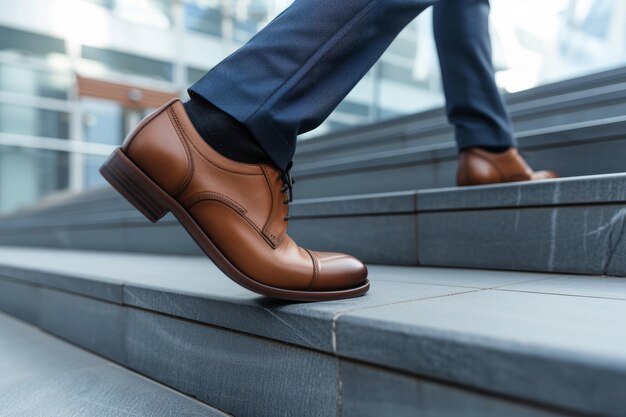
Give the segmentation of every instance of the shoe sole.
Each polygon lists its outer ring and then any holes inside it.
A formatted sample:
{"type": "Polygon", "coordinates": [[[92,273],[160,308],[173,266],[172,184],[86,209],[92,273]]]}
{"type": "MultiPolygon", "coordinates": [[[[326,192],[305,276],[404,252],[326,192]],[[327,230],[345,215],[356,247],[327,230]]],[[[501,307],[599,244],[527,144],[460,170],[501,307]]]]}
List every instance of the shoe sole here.
{"type": "Polygon", "coordinates": [[[170,211],[199,246],[218,268],[232,280],[247,289],[264,296],[293,301],[325,301],[352,298],[365,294],[369,289],[370,285],[368,280],[358,287],[335,291],[302,291],[283,289],[262,284],[247,276],[232,264],[211,241],[180,203],[170,196],[155,183],[122,152],[121,148],[117,148],[100,168],[99,172],[111,185],[118,192],[150,221],[155,223],[170,211]]]}

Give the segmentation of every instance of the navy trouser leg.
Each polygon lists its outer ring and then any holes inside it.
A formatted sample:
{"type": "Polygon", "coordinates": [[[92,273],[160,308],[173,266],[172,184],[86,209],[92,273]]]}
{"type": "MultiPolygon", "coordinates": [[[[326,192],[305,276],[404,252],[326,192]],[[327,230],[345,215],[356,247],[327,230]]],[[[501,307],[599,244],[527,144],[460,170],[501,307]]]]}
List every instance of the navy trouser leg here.
{"type": "Polygon", "coordinates": [[[446,108],[449,121],[455,126],[457,145],[460,150],[478,146],[501,147],[516,146],[512,134],[512,129],[508,113],[495,83],[488,21],[490,6],[488,0],[442,0],[433,7],[433,27],[439,58],[446,101],[446,108]]]}
{"type": "Polygon", "coordinates": [[[297,0],[248,42],[215,67],[189,89],[191,94],[198,94],[244,124],[279,168],[286,169],[294,154],[297,135],[311,130],[320,125],[378,59],[401,30],[435,0],[297,0]]]}

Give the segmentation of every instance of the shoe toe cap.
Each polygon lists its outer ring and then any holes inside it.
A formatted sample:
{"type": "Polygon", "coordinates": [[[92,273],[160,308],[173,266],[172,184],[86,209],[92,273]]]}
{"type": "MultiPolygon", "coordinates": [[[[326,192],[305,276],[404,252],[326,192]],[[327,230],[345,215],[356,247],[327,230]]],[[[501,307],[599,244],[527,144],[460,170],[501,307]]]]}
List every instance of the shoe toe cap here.
{"type": "Polygon", "coordinates": [[[342,290],[357,287],[366,283],[368,272],[366,266],[358,259],[349,255],[339,253],[323,252],[315,252],[318,261],[319,269],[317,278],[312,284],[311,289],[319,291],[325,291],[342,290]]]}

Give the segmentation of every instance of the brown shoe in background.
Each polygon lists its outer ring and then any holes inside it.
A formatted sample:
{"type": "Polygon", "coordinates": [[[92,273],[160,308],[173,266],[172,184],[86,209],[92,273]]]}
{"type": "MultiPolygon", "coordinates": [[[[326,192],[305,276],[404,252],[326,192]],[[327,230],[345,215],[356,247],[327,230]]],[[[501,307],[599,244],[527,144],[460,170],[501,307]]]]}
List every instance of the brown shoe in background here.
{"type": "Polygon", "coordinates": [[[224,157],[208,145],[195,130],[180,100],[174,99],[147,117],[101,167],[100,172],[114,188],[150,220],[154,223],[168,212],[172,212],[187,231],[215,264],[230,278],[247,289],[266,296],[290,300],[307,301],[333,300],[360,296],[368,291],[367,268],[357,259],[346,254],[317,252],[301,248],[286,234],[291,185],[290,177],[268,163],[252,164],[241,163],[224,157]]]}
{"type": "Polygon", "coordinates": [[[491,152],[476,148],[472,148],[461,152],[459,158],[459,162],[457,174],[457,185],[461,186],[480,185],[498,183],[535,180],[557,178],[558,176],[554,171],[539,171],[535,172],[529,167],[516,148],[512,148],[506,151],[499,153],[491,152]]]}

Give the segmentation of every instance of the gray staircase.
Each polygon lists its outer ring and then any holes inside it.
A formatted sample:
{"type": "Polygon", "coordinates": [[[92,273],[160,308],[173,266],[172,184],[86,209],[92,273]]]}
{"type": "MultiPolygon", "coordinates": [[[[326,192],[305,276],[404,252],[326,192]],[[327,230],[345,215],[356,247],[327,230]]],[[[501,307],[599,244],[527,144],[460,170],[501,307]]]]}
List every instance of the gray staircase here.
{"type": "MultiPolygon", "coordinates": [[[[460,188],[452,188],[302,200],[292,203],[289,232],[300,244],[319,250],[343,251],[359,257],[369,263],[414,266],[461,267],[621,276],[626,276],[626,243],[623,239],[626,197],[626,173],[531,182],[460,188]]],[[[110,188],[50,202],[36,208],[0,218],[0,244],[6,245],[192,255],[201,255],[199,248],[170,214],[154,226],[110,188]]]]}
{"type": "MultiPolygon", "coordinates": [[[[352,156],[335,158],[332,153],[318,161],[302,163],[295,166],[294,174],[298,182],[294,194],[298,199],[417,189],[454,186],[456,176],[457,152],[455,143],[449,140],[431,144],[415,146],[352,156]]],[[[534,169],[553,169],[563,177],[623,172],[625,168],[623,156],[626,152],[626,115],[612,118],[590,121],[539,129],[518,134],[521,152],[534,169]]]]}
{"type": "Polygon", "coordinates": [[[362,298],[324,303],[285,303],[257,296],[232,283],[205,258],[5,247],[0,248],[0,309],[57,336],[234,416],[401,416],[425,415],[484,416],[547,416],[566,415],[621,416],[626,406],[626,336],[621,318],[626,315],[626,280],[532,273],[370,266],[372,291],[362,298]]]}
{"type": "MultiPolygon", "coordinates": [[[[32,417],[36,416],[55,417],[82,416],[96,417],[105,416],[198,417],[228,417],[224,414],[192,398],[183,395],[82,349],[64,342],[34,327],[4,314],[0,314],[0,411],[1,417],[32,417]]],[[[4,300],[14,292],[9,290],[0,296],[4,300]]],[[[0,278],[0,286],[4,287],[5,281],[0,278]]],[[[23,302],[33,302],[27,299],[19,299],[23,302]]],[[[3,304],[2,311],[8,307],[3,304]]]]}
{"type": "MultiPolygon", "coordinates": [[[[452,129],[447,123],[442,108],[431,111],[313,138],[299,143],[295,159],[294,176],[299,180],[295,193],[296,198],[307,198],[452,186],[455,178],[456,164],[456,146],[452,129]]],[[[518,141],[521,149],[534,168],[554,168],[563,176],[578,176],[622,172],[625,167],[620,156],[625,153],[626,121],[626,69],[619,68],[614,70],[544,86],[507,96],[518,141]]]]}
{"type": "MultiPolygon", "coordinates": [[[[260,297],[232,283],[207,259],[171,214],[153,225],[109,187],[74,195],[59,195],[0,218],[0,293],[0,309],[103,358],[104,367],[126,372],[124,381],[139,381],[112,391],[111,398],[159,394],[183,415],[193,415],[196,406],[211,416],[219,410],[238,417],[309,416],[367,417],[440,416],[622,416],[626,407],[626,337],[622,317],[626,317],[626,279],[626,255],[625,231],[626,174],[621,174],[626,143],[626,71],[618,69],[507,96],[523,152],[535,168],[551,167],[570,178],[463,188],[432,188],[453,185],[456,162],[455,145],[441,109],[304,141],[296,156],[296,200],[291,207],[289,232],[303,247],[351,253],[367,262],[373,289],[363,298],[322,303],[288,303],[260,297]],[[153,380],[140,379],[133,371],[153,380]]],[[[127,412],[142,415],[167,415],[172,408],[157,402],[127,412]]],[[[94,389],[86,392],[87,400],[101,401],[94,389]]],[[[0,387],[11,382],[0,371],[0,387]]],[[[0,390],[0,416],[5,409],[0,390]]],[[[38,395],[24,391],[28,401],[38,395]]],[[[6,321],[0,315],[0,332],[6,321]]]]}

